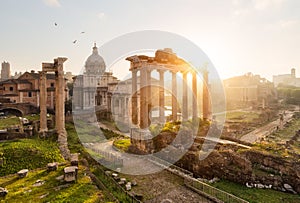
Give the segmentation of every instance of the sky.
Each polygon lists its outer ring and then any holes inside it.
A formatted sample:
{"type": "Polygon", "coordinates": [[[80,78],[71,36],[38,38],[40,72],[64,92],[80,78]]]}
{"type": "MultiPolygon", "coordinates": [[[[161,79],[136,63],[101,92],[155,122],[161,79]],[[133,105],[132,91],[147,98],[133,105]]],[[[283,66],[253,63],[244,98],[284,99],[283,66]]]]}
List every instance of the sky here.
{"type": "MultiPolygon", "coordinates": [[[[300,78],[300,1],[296,0],[168,0],[84,0],[0,0],[0,61],[8,61],[11,65],[12,73],[18,71],[41,70],[41,62],[52,62],[54,57],[63,56],[69,58],[65,65],[65,70],[78,74],[84,66],[85,60],[91,54],[94,41],[99,46],[117,37],[130,32],[145,30],[158,30],[171,32],[182,36],[193,42],[205,52],[216,68],[222,79],[251,72],[272,80],[272,75],[289,73],[291,68],[296,68],[296,74],[300,78]]],[[[118,68],[111,67],[112,71],[117,74],[118,68]]],[[[124,67],[127,63],[119,63],[124,67]]]]}

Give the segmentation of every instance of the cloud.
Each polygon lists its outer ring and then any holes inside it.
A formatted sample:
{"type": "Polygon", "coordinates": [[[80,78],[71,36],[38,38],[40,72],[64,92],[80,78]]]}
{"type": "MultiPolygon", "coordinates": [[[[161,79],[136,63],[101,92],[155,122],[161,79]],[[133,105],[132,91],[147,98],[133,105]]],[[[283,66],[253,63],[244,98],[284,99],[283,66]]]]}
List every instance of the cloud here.
{"type": "Polygon", "coordinates": [[[286,28],[295,27],[299,26],[299,21],[297,20],[281,20],[280,19],[279,24],[282,28],[286,28]]]}
{"type": "Polygon", "coordinates": [[[106,15],[102,12],[101,12],[97,14],[97,16],[101,21],[105,16],[106,15]]]}
{"type": "Polygon", "coordinates": [[[60,0],[43,0],[46,5],[50,7],[60,7],[61,5],[59,1],[60,0]]]}
{"type": "Polygon", "coordinates": [[[265,10],[271,8],[278,8],[282,7],[282,6],[285,1],[286,0],[252,0],[254,8],[257,10],[265,10]]]}

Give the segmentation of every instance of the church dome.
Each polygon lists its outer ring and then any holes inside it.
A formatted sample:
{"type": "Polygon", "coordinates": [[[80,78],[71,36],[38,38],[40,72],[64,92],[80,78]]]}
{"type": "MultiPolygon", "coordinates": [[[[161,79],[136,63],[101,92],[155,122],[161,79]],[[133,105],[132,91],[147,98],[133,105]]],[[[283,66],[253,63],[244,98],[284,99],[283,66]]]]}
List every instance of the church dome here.
{"type": "Polygon", "coordinates": [[[101,75],[102,74],[105,72],[106,66],[103,58],[99,55],[97,45],[96,47],[96,42],[94,45],[92,54],[88,57],[85,63],[85,71],[86,73],[99,74],[101,75]]]}

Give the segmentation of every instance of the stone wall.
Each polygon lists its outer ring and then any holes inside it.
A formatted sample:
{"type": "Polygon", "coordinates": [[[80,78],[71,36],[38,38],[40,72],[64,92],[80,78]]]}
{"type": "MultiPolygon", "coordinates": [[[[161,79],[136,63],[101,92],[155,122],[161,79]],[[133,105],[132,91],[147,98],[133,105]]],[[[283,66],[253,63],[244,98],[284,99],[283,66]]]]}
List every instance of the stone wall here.
{"type": "Polygon", "coordinates": [[[215,150],[210,153],[208,157],[203,160],[199,160],[199,151],[189,151],[181,160],[176,163],[177,165],[194,173],[198,177],[211,179],[216,177],[247,185],[259,185],[262,187],[266,186],[276,190],[300,193],[300,162],[294,162],[253,150],[243,150],[241,153],[231,149],[236,147],[218,144],[215,150]],[[287,185],[292,187],[288,190],[286,189],[287,185]]]}

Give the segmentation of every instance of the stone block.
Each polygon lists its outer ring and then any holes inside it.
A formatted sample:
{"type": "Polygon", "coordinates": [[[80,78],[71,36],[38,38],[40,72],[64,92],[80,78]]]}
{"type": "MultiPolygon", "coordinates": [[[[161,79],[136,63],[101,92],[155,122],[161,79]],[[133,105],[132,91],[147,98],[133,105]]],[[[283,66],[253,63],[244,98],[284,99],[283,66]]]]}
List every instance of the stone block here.
{"type": "Polygon", "coordinates": [[[58,164],[55,162],[51,163],[48,163],[47,166],[48,171],[56,171],[58,167],[58,164]]]}
{"type": "Polygon", "coordinates": [[[17,173],[19,178],[23,178],[27,176],[29,170],[27,169],[23,169],[18,172],[17,173]]]}

